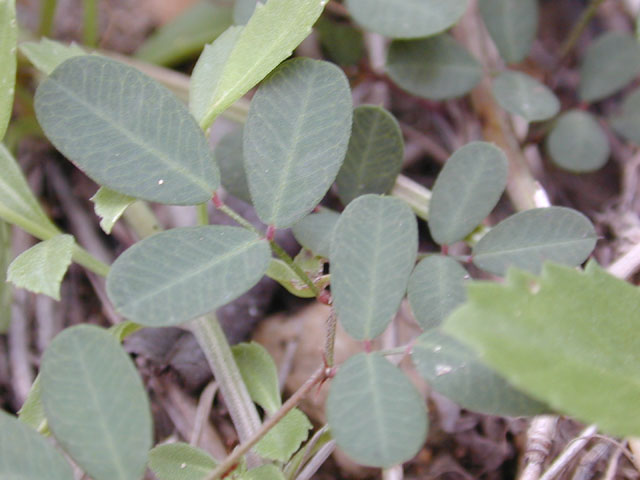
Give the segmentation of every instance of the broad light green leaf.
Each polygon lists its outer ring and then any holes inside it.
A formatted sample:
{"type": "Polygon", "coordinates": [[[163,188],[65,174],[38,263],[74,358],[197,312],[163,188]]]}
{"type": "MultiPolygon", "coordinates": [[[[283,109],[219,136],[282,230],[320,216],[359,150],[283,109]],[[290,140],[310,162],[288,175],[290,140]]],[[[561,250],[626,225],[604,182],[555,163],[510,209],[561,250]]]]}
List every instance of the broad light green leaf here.
{"type": "Polygon", "coordinates": [[[172,65],[188,59],[202,50],[206,44],[212,42],[232,24],[232,11],[230,7],[215,4],[206,0],[201,0],[170,22],[157,30],[136,50],[134,57],[147,62],[164,65],[172,65]]]}
{"type": "Polygon", "coordinates": [[[244,25],[248,22],[255,10],[256,5],[259,1],[262,4],[266,3],[267,0],[235,0],[233,11],[233,20],[236,25],[244,25]]]}
{"type": "Polygon", "coordinates": [[[8,270],[8,280],[18,287],[27,289],[35,293],[41,293],[60,301],[60,288],[62,280],[71,262],[72,252],[74,245],[74,236],[63,234],[41,242],[28,249],[13,260],[8,270]]]}
{"type": "Polygon", "coordinates": [[[100,224],[101,228],[105,233],[110,234],[113,226],[129,206],[137,200],[127,195],[122,194],[105,187],[100,187],[96,194],[90,198],[94,205],[94,210],[97,216],[101,217],[100,224]]]}
{"type": "Polygon", "coordinates": [[[438,176],[434,185],[429,206],[429,217],[428,222],[431,235],[436,242],[441,245],[451,244],[463,239],[477,227],[495,207],[507,184],[508,162],[503,152],[498,148],[486,142],[472,142],[457,150],[447,161],[438,176]]]}
{"type": "Polygon", "coordinates": [[[594,171],[599,169],[607,162],[610,152],[609,142],[605,133],[599,125],[595,117],[589,113],[579,110],[572,110],[563,114],[557,121],[547,140],[547,148],[553,162],[564,169],[577,173],[594,171]]]}
{"type": "Polygon", "coordinates": [[[130,480],[140,478],[143,474],[152,440],[152,426],[149,402],[139,375],[134,365],[117,340],[106,330],[91,325],[79,325],[67,329],[55,337],[43,356],[41,368],[42,400],[51,431],[64,449],[85,472],[95,480],[130,480]]]}
{"type": "Polygon", "coordinates": [[[192,74],[189,107],[202,128],[208,128],[218,115],[259,82],[281,62],[286,59],[311,31],[312,26],[321,14],[327,0],[269,0],[266,5],[259,4],[245,27],[231,27],[214,42],[206,47],[195,67],[192,74]]]}
{"type": "Polygon", "coordinates": [[[456,23],[464,13],[468,4],[468,0],[399,0],[391,2],[387,0],[347,0],[346,5],[354,20],[368,30],[393,38],[416,38],[430,36],[444,31],[456,23]]]}
{"type": "Polygon", "coordinates": [[[454,401],[463,408],[491,415],[510,416],[531,416],[548,412],[549,408],[515,389],[493,370],[480,361],[476,352],[467,346],[435,329],[421,335],[413,346],[411,356],[416,369],[434,390],[454,401]]]}
{"type": "Polygon", "coordinates": [[[290,227],[310,212],[321,200],[334,181],[344,159],[350,135],[352,119],[352,102],[348,82],[343,72],[336,66],[327,62],[303,58],[298,58],[283,63],[264,81],[252,100],[245,128],[243,149],[248,182],[252,199],[258,215],[264,223],[281,228],[290,227]]]}
{"type": "Polygon", "coordinates": [[[640,324],[640,293],[637,287],[611,276],[592,263],[584,273],[562,266],[547,264],[539,277],[511,269],[505,284],[478,283],[468,287],[469,302],[450,317],[445,324],[446,331],[472,346],[486,362],[519,388],[546,402],[553,408],[589,423],[594,422],[605,432],[621,436],[640,435],[640,338],[637,334],[640,324]]]}
{"type": "Polygon", "coordinates": [[[470,92],[473,88],[482,79],[482,67],[464,48],[459,45],[448,35],[444,34],[434,37],[409,41],[393,41],[390,46],[387,61],[387,70],[392,80],[409,93],[432,100],[443,100],[462,96],[470,92]]]}
{"type": "Polygon", "coordinates": [[[579,96],[583,102],[589,103],[601,100],[619,91],[632,81],[640,71],[640,45],[633,35],[620,32],[611,31],[600,36],[588,47],[581,65],[580,74],[579,96]]]}
{"type": "Polygon", "coordinates": [[[159,480],[202,480],[208,476],[217,465],[216,461],[205,451],[185,443],[178,442],[156,446],[149,453],[149,467],[159,480]]]}
{"type": "Polygon", "coordinates": [[[0,141],[3,139],[12,113],[15,88],[17,63],[17,42],[18,30],[16,18],[15,0],[2,0],[0,3],[0,141]]]}
{"type": "Polygon", "coordinates": [[[340,368],[331,385],[326,407],[328,422],[331,432],[339,447],[356,462],[369,466],[384,468],[407,461],[419,451],[426,438],[428,424],[425,402],[406,376],[399,370],[380,355],[360,353],[349,358],[340,368]]]}
{"type": "Polygon", "coordinates": [[[556,115],[560,108],[560,102],[551,90],[535,79],[521,72],[505,71],[494,80],[492,90],[500,106],[509,112],[521,116],[531,122],[545,120],[556,115]]]}
{"type": "Polygon", "coordinates": [[[415,262],[417,249],[417,220],[407,204],[396,198],[371,195],[364,195],[351,202],[341,215],[335,228],[330,255],[333,304],[342,325],[351,336],[359,340],[370,340],[381,334],[394,317],[404,296],[409,278],[415,262]]]}
{"type": "Polygon", "coordinates": [[[344,205],[361,195],[368,193],[384,194],[390,192],[401,169],[404,151],[404,144],[401,130],[396,119],[383,108],[370,105],[356,107],[353,113],[353,121],[351,134],[345,159],[336,179],[340,199],[344,205]]]}
{"type": "Polygon", "coordinates": [[[296,239],[299,243],[313,252],[317,255],[328,258],[330,253],[330,246],[336,224],[340,216],[339,213],[329,210],[323,210],[320,212],[308,215],[295,224],[292,228],[293,233],[296,239]]]}
{"type": "Polygon", "coordinates": [[[364,39],[362,31],[349,24],[335,22],[329,19],[325,16],[321,16],[314,26],[319,38],[322,47],[329,58],[337,64],[347,66],[352,65],[356,65],[365,54],[365,50],[364,39]]]}
{"type": "Polygon", "coordinates": [[[96,182],[124,194],[151,201],[182,205],[198,204],[208,201],[219,185],[219,173],[204,135],[186,109],[171,92],[134,68],[106,58],[94,56],[82,56],[68,59],[40,84],[35,97],[35,108],[38,120],[47,136],[58,149],[96,182]]]}
{"type": "Polygon", "coordinates": [[[46,215],[33,195],[16,161],[4,145],[0,144],[0,188],[0,217],[7,222],[15,224],[37,238],[46,239],[53,237],[61,233],[46,215]]]}
{"type": "Polygon", "coordinates": [[[454,259],[439,255],[434,255],[425,258],[416,266],[410,278],[408,286],[408,298],[415,317],[422,328],[426,330],[439,326],[450,313],[466,300],[465,285],[465,279],[469,278],[467,271],[454,259]]]}
{"type": "Polygon", "coordinates": [[[204,226],[174,229],[151,236],[137,243],[122,254],[113,264],[107,278],[107,293],[117,311],[132,321],[149,326],[166,326],[179,324],[214,310],[243,294],[258,282],[267,269],[271,254],[267,241],[244,228],[224,226],[204,226]]]}
{"type": "Polygon", "coordinates": [[[627,96],[624,100],[622,105],[622,109],[620,113],[610,118],[610,122],[615,131],[626,139],[636,144],[640,145],[640,89],[636,89],[633,93],[627,96]]]}
{"type": "Polygon", "coordinates": [[[265,348],[261,345],[255,342],[249,343],[241,343],[232,347],[233,356],[252,400],[263,408],[268,414],[272,414],[276,412],[282,404],[281,399],[278,382],[278,374],[274,361],[265,348]]]}
{"type": "Polygon", "coordinates": [[[19,48],[22,54],[24,54],[31,63],[35,67],[44,74],[49,75],[64,61],[74,57],[88,55],[81,47],[74,43],[68,44],[64,44],[47,38],[43,38],[36,42],[24,42],[20,43],[19,48]]]}
{"type": "Polygon", "coordinates": [[[225,135],[219,142],[214,152],[215,159],[219,166],[221,174],[221,183],[228,193],[248,203],[251,203],[251,197],[244,168],[243,147],[243,129],[240,128],[225,135]]]}
{"type": "Polygon", "coordinates": [[[538,19],[539,13],[537,0],[479,0],[479,10],[484,22],[502,58],[508,63],[517,63],[522,61],[527,55],[535,38],[538,26],[538,19]]]}
{"type": "Polygon", "coordinates": [[[61,453],[42,436],[14,417],[0,410],[0,478],[8,480],[73,480],[73,472],[70,466],[61,453]]]}
{"type": "MultiPolygon", "coordinates": [[[[316,294],[304,283],[300,279],[297,273],[285,262],[276,258],[272,258],[269,265],[266,275],[270,278],[276,281],[288,291],[294,295],[303,298],[315,298],[316,294]]],[[[311,279],[320,290],[329,284],[329,275],[323,276],[319,279],[316,278],[322,274],[317,272],[313,272],[315,276],[310,275],[311,279]]],[[[304,272],[307,270],[303,268],[304,272]]]]}
{"type": "Polygon", "coordinates": [[[301,444],[307,439],[309,430],[314,428],[307,417],[299,410],[296,408],[292,410],[272,429],[256,444],[253,450],[264,458],[281,462],[286,462],[299,449],[301,444]]]}
{"type": "Polygon", "coordinates": [[[268,464],[247,471],[241,474],[238,478],[238,480],[286,480],[283,474],[274,464],[268,464]]]}
{"type": "Polygon", "coordinates": [[[597,234],[589,219],[576,210],[562,207],[549,207],[528,210],[509,217],[490,230],[476,245],[473,250],[473,262],[477,267],[497,275],[503,275],[511,265],[534,273],[539,272],[545,259],[571,266],[578,266],[587,259],[596,244],[597,234]]]}

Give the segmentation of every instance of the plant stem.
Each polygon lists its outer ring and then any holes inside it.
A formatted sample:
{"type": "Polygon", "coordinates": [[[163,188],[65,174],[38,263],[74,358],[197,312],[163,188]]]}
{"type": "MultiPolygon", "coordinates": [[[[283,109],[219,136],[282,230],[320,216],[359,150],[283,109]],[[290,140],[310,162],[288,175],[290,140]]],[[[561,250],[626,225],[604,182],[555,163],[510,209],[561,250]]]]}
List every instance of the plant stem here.
{"type": "Polygon", "coordinates": [[[300,402],[314,386],[323,381],[326,377],[326,372],[325,368],[318,368],[312,375],[280,408],[277,412],[266,420],[253,436],[240,445],[222,462],[218,466],[211,474],[207,476],[204,480],[216,480],[230,471],[240,460],[243,455],[250,451],[250,449],[300,402]]]}
{"type": "Polygon", "coordinates": [[[57,0],[43,0],[41,3],[40,19],[40,23],[39,27],[38,32],[40,36],[50,37],[54,20],[56,7],[57,5],[57,0]]]}
{"type": "Polygon", "coordinates": [[[601,4],[603,4],[605,0],[592,0],[591,2],[574,25],[571,30],[567,38],[560,49],[559,58],[559,63],[561,63],[574,47],[588,24],[596,13],[601,4]]]}
{"type": "Polygon", "coordinates": [[[109,266],[92,255],[87,251],[76,243],[73,247],[72,254],[72,258],[76,263],[101,276],[106,277],[109,271],[109,266]]]}
{"type": "Polygon", "coordinates": [[[99,21],[98,20],[98,0],[83,0],[83,10],[84,16],[83,20],[84,24],[83,29],[83,41],[84,45],[91,47],[97,46],[98,40],[99,21]]]}
{"type": "Polygon", "coordinates": [[[232,219],[237,223],[243,227],[255,233],[260,236],[265,235],[261,232],[243,217],[236,212],[227,205],[223,204],[217,207],[221,212],[222,212],[232,219]]]}
{"type": "Polygon", "coordinates": [[[431,192],[426,188],[409,178],[403,175],[399,175],[391,192],[392,195],[403,200],[408,203],[418,217],[426,221],[428,218],[428,208],[431,197],[431,192]]]}
{"type": "Polygon", "coordinates": [[[327,367],[334,367],[334,350],[336,334],[337,320],[337,316],[334,308],[332,306],[330,313],[326,321],[326,334],[324,355],[324,359],[327,367]]]}
{"type": "Polygon", "coordinates": [[[208,212],[207,203],[203,203],[196,206],[197,220],[199,225],[208,225],[209,223],[209,217],[208,212]]]}
{"type": "Polygon", "coordinates": [[[140,240],[163,230],[159,223],[157,218],[146,202],[140,201],[136,201],[127,208],[123,214],[123,216],[128,225],[134,230],[140,240]]]}
{"type": "Polygon", "coordinates": [[[294,272],[298,277],[311,291],[316,297],[320,294],[320,291],[309,277],[302,269],[299,265],[295,263],[291,257],[286,253],[282,247],[273,240],[270,241],[272,249],[276,255],[288,265],[294,272]]]}

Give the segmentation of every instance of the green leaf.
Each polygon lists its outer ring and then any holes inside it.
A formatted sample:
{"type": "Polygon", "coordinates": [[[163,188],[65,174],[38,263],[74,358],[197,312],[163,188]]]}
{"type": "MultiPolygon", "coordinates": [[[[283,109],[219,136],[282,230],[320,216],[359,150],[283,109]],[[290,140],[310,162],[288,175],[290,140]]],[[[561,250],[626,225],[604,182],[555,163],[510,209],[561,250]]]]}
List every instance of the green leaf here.
{"type": "Polygon", "coordinates": [[[28,394],[27,398],[18,412],[19,420],[28,425],[42,435],[47,436],[50,434],[47,421],[41,399],[41,378],[39,374],[35,379],[28,394]]]}
{"type": "Polygon", "coordinates": [[[615,131],[626,139],[636,144],[640,145],[640,89],[636,89],[633,93],[627,96],[624,100],[622,106],[622,111],[616,115],[610,118],[611,125],[615,131]]]}
{"type": "Polygon", "coordinates": [[[534,273],[539,272],[545,259],[571,266],[577,266],[584,262],[592,251],[597,241],[597,234],[589,219],[579,212],[572,209],[561,207],[549,207],[528,210],[509,217],[494,227],[477,243],[473,250],[473,262],[477,267],[497,275],[503,275],[511,265],[534,273]]]}
{"type": "Polygon", "coordinates": [[[259,405],[269,414],[273,414],[279,409],[282,404],[278,382],[278,375],[275,363],[271,356],[263,346],[255,342],[249,343],[241,343],[232,347],[233,356],[252,400],[259,405]]]}
{"type": "Polygon", "coordinates": [[[8,280],[18,287],[26,289],[35,293],[42,293],[56,300],[60,301],[60,288],[62,280],[71,262],[72,252],[74,245],[74,237],[66,234],[57,236],[37,244],[27,250],[14,259],[8,270],[8,280]]]}
{"type": "Polygon", "coordinates": [[[336,224],[341,214],[328,210],[324,210],[318,213],[313,213],[308,215],[295,224],[292,228],[293,233],[296,239],[299,243],[313,252],[317,255],[328,258],[330,253],[330,246],[336,224]]]}
{"type": "Polygon", "coordinates": [[[247,471],[241,474],[238,478],[238,480],[285,480],[284,476],[280,469],[274,465],[268,464],[247,471]]]}
{"type": "Polygon", "coordinates": [[[301,411],[296,408],[287,413],[277,424],[274,428],[269,431],[255,446],[253,450],[259,455],[264,458],[277,461],[284,462],[288,461],[293,454],[299,449],[301,444],[307,439],[309,430],[314,428],[308,419],[301,411]]]}
{"type": "Polygon", "coordinates": [[[500,106],[509,112],[521,116],[531,122],[546,120],[556,115],[560,108],[560,102],[551,90],[535,79],[521,72],[505,71],[494,80],[492,90],[500,106]]]}
{"type": "Polygon", "coordinates": [[[330,20],[325,16],[321,16],[314,26],[318,35],[323,49],[329,58],[338,64],[345,66],[356,65],[365,54],[364,37],[361,31],[349,24],[338,23],[330,20]]]}
{"type": "Polygon", "coordinates": [[[35,108],[38,119],[46,135],[58,149],[96,182],[124,194],[151,201],[182,205],[198,204],[208,201],[219,185],[219,175],[204,135],[186,109],[171,92],[134,68],[106,58],[94,56],[82,56],[68,59],[40,84],[35,97],[35,108]]]}
{"type": "Polygon", "coordinates": [[[522,61],[527,55],[536,36],[539,12],[537,0],[479,0],[479,11],[494,43],[503,59],[508,63],[517,63],[522,61]]]}
{"type": "Polygon", "coordinates": [[[496,205],[507,184],[508,162],[503,152],[491,144],[483,142],[472,142],[457,150],[448,160],[438,176],[434,185],[429,206],[429,217],[428,222],[431,235],[436,242],[441,245],[450,244],[463,239],[470,233],[486,218],[496,205]]]}
{"type": "Polygon", "coordinates": [[[74,57],[88,55],[81,47],[74,43],[68,45],[42,37],[38,42],[21,42],[19,48],[22,54],[31,62],[33,66],[46,75],[50,75],[58,66],[66,60],[74,57]]]}
{"type": "Polygon", "coordinates": [[[15,88],[17,64],[17,42],[18,30],[16,16],[15,0],[3,0],[0,4],[0,140],[3,139],[12,114],[15,88]]]}
{"type": "Polygon", "coordinates": [[[123,342],[127,337],[143,328],[143,326],[130,321],[123,321],[110,327],[108,330],[119,342],[123,342]]]}
{"type": "Polygon", "coordinates": [[[105,187],[100,187],[96,194],[90,198],[94,205],[94,210],[97,216],[101,217],[100,226],[105,233],[110,234],[113,226],[122,215],[127,208],[129,206],[137,200],[135,198],[116,192],[105,187]]]}
{"type": "Polygon", "coordinates": [[[230,7],[217,5],[205,0],[201,0],[186,10],[169,23],[160,27],[135,51],[135,57],[146,62],[169,66],[182,62],[201,52],[206,44],[212,42],[226,30],[232,23],[232,11],[230,7]]]}
{"type": "Polygon", "coordinates": [[[266,0],[239,0],[235,0],[234,4],[233,13],[233,20],[236,25],[244,25],[248,22],[255,10],[256,5],[258,1],[262,4],[266,3],[266,0]]]}
{"type": "Polygon", "coordinates": [[[132,321],[149,326],[167,326],[179,324],[210,312],[240,296],[257,283],[267,270],[271,254],[267,241],[242,228],[225,226],[203,226],[174,229],[154,235],[137,243],[122,254],[113,264],[107,278],[107,293],[117,311],[132,321]]]}
{"type": "Polygon", "coordinates": [[[415,38],[431,36],[444,31],[456,23],[464,13],[468,4],[468,0],[449,0],[445,2],[438,0],[399,0],[392,2],[385,0],[347,0],[346,5],[354,20],[368,30],[393,38],[415,38]]]}
{"type": "Polygon", "coordinates": [[[208,476],[215,468],[217,463],[208,453],[203,450],[185,443],[178,442],[174,443],[161,445],[154,447],[149,453],[149,467],[159,480],[202,480],[208,476]]]}
{"type": "Polygon", "coordinates": [[[464,408],[491,415],[510,416],[531,416],[549,412],[549,408],[515,389],[493,370],[480,361],[475,351],[438,330],[432,330],[419,336],[412,350],[411,357],[418,372],[429,384],[436,391],[452,400],[464,408]]]}
{"type": "Polygon", "coordinates": [[[580,72],[579,96],[583,102],[590,103],[601,100],[619,91],[632,81],[640,71],[640,46],[634,36],[626,33],[611,31],[602,35],[589,45],[582,62],[580,72]]]}
{"type": "Polygon", "coordinates": [[[568,267],[546,264],[539,278],[516,270],[511,270],[504,284],[478,283],[468,287],[469,302],[450,317],[445,324],[446,330],[478,351],[482,359],[522,390],[546,402],[553,408],[587,422],[594,422],[607,433],[622,436],[636,436],[640,434],[640,411],[638,401],[640,397],[640,338],[637,334],[640,324],[640,293],[637,287],[609,275],[592,263],[584,273],[568,267]]]}
{"type": "Polygon", "coordinates": [[[243,129],[240,128],[225,135],[219,142],[214,152],[215,159],[219,166],[221,174],[221,181],[224,188],[232,195],[248,203],[252,203],[244,167],[243,149],[243,129]]]}
{"type": "Polygon", "coordinates": [[[410,278],[408,286],[408,298],[415,317],[422,328],[426,330],[439,326],[450,313],[466,300],[465,285],[465,279],[469,278],[467,271],[454,259],[439,255],[434,255],[425,258],[415,268],[410,278]]]}
{"type": "Polygon", "coordinates": [[[216,117],[259,82],[280,63],[288,57],[292,52],[311,32],[311,28],[322,12],[327,0],[269,0],[266,5],[259,4],[245,27],[231,27],[213,43],[206,46],[195,67],[192,75],[189,106],[193,114],[203,128],[208,128],[216,117]]]}
{"type": "Polygon", "coordinates": [[[0,478],[8,480],[73,480],[73,471],[61,453],[42,436],[14,417],[0,410],[0,478]]]}
{"type": "Polygon", "coordinates": [[[55,236],[61,233],[46,215],[33,195],[16,161],[4,145],[0,144],[0,181],[0,218],[16,225],[38,238],[47,239],[55,236]]]}
{"type": "Polygon", "coordinates": [[[387,67],[388,73],[392,80],[409,93],[432,100],[443,100],[462,96],[470,92],[473,88],[482,79],[482,69],[480,65],[464,48],[459,45],[447,34],[434,37],[409,41],[393,41],[390,46],[387,61],[387,67]]]}
{"type": "Polygon", "coordinates": [[[11,239],[12,235],[12,229],[10,225],[0,219],[0,334],[5,334],[8,330],[11,322],[12,296],[12,289],[11,285],[7,283],[7,270],[13,256],[11,239]]]}
{"type": "MultiPolygon", "coordinates": [[[[300,279],[297,273],[285,262],[276,258],[272,258],[269,265],[266,275],[277,282],[291,293],[301,298],[315,298],[316,294],[304,283],[300,279]]],[[[323,283],[322,288],[330,283],[326,279],[323,283]]],[[[316,287],[321,288],[316,281],[316,287]]]]}
{"type": "Polygon", "coordinates": [[[152,439],[152,426],[149,402],[139,375],[134,365],[117,340],[107,331],[91,325],[79,325],[67,329],[55,337],[43,356],[41,368],[42,400],[50,428],[60,444],[81,468],[95,480],[128,480],[140,478],[143,474],[152,439]]]}
{"type": "Polygon", "coordinates": [[[264,81],[252,100],[244,132],[244,149],[245,168],[252,199],[258,215],[264,223],[281,228],[289,227],[309,213],[321,200],[334,181],[344,159],[350,135],[352,119],[352,103],[350,89],[344,73],[336,66],[327,62],[303,58],[298,58],[283,63],[264,81]]]}
{"type": "Polygon", "coordinates": [[[428,424],[425,402],[406,376],[399,370],[378,354],[359,353],[348,359],[340,368],[331,385],[327,403],[327,416],[332,435],[341,449],[355,461],[368,466],[385,468],[408,461],[421,449],[426,437],[428,424]]]}
{"type": "Polygon", "coordinates": [[[406,203],[399,199],[372,195],[364,195],[351,202],[341,215],[335,229],[330,251],[333,305],[342,325],[351,336],[359,340],[373,339],[383,332],[395,315],[404,296],[409,278],[415,262],[417,247],[417,223],[414,215],[406,203]]]}
{"type": "Polygon", "coordinates": [[[602,167],[607,162],[610,152],[609,142],[607,137],[594,116],[587,112],[576,110],[572,110],[563,114],[557,121],[547,140],[547,149],[554,163],[566,170],[578,173],[595,171],[602,167]]]}
{"type": "Polygon", "coordinates": [[[401,169],[404,152],[404,144],[401,130],[396,119],[383,108],[370,105],[356,107],[353,113],[353,122],[351,134],[345,159],[336,179],[340,199],[344,205],[361,195],[368,193],[384,194],[391,190],[401,169]]]}

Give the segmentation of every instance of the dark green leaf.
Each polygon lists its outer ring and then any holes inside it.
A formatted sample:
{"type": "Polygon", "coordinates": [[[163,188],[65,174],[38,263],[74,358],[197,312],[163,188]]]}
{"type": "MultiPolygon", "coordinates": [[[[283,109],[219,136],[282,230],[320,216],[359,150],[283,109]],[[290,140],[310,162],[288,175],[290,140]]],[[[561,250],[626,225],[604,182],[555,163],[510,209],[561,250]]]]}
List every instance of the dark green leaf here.
{"type": "Polygon", "coordinates": [[[331,242],[336,224],[340,216],[336,211],[324,210],[320,212],[308,215],[295,224],[292,229],[294,236],[299,243],[313,252],[318,255],[329,258],[331,242]]]}
{"type": "Polygon", "coordinates": [[[243,294],[259,281],[266,271],[271,255],[268,242],[255,234],[239,227],[217,226],[204,226],[174,229],[148,237],[127,250],[114,263],[107,278],[107,293],[117,311],[132,321],[149,326],[166,326],[179,324],[210,312],[243,294]]]}
{"type": "Polygon", "coordinates": [[[242,151],[243,140],[243,129],[240,128],[225,135],[219,142],[214,152],[216,160],[220,168],[222,186],[232,195],[248,203],[252,203],[244,167],[243,150],[242,151]]]}
{"type": "Polygon", "coordinates": [[[342,325],[351,336],[359,340],[373,339],[382,333],[394,317],[404,296],[409,278],[415,262],[417,247],[417,221],[409,206],[400,199],[370,195],[364,195],[351,202],[341,215],[336,225],[330,251],[333,305],[342,325]]]}
{"type": "Polygon", "coordinates": [[[38,88],[35,99],[36,115],[46,135],[58,149],[96,182],[124,194],[156,202],[185,205],[207,202],[219,185],[219,175],[204,135],[186,109],[171,92],[134,68],[106,58],[86,55],[69,59],[59,66],[38,88]]]}
{"type": "Polygon", "coordinates": [[[404,151],[404,144],[401,130],[395,118],[388,112],[380,107],[369,105],[357,107],[354,111],[351,135],[345,159],[336,179],[339,196],[343,204],[347,204],[355,198],[366,193],[376,193],[381,194],[388,193],[392,188],[401,169],[404,151]]]}
{"type": "Polygon", "coordinates": [[[428,425],[425,402],[406,376],[380,355],[360,353],[349,358],[340,368],[331,385],[327,403],[327,417],[331,432],[339,447],[350,457],[357,462],[368,466],[385,468],[408,460],[418,452],[425,440],[428,425]]]}
{"type": "Polygon", "coordinates": [[[547,148],[554,163],[567,170],[578,173],[594,171],[602,167],[607,162],[610,152],[608,138],[594,117],[590,113],[578,110],[573,110],[563,114],[558,120],[547,139],[547,148]]]}
{"type": "Polygon", "coordinates": [[[535,273],[539,272],[545,259],[571,266],[576,266],[584,262],[592,251],[597,240],[597,235],[589,219],[577,211],[562,207],[549,207],[530,210],[518,213],[501,222],[492,229],[477,243],[473,250],[473,262],[477,267],[497,275],[504,275],[510,266],[521,268],[535,273]]]}
{"type": "Polygon", "coordinates": [[[58,441],[80,467],[95,480],[128,480],[140,478],[143,474],[152,439],[152,426],[149,402],[139,375],[134,365],[117,340],[107,331],[91,325],[81,325],[66,329],[53,340],[43,356],[41,368],[42,400],[50,428],[58,441]]]}
{"type": "Polygon", "coordinates": [[[465,345],[437,330],[432,330],[421,335],[413,346],[411,356],[417,370],[434,390],[454,401],[464,408],[491,415],[512,416],[530,416],[548,412],[549,408],[515,389],[493,370],[482,363],[475,352],[465,345]]]}
{"type": "Polygon", "coordinates": [[[202,480],[208,476],[216,466],[215,460],[205,451],[187,444],[178,442],[180,443],[175,443],[160,445],[153,448],[149,453],[149,467],[159,480],[202,480]]]}
{"type": "Polygon", "coordinates": [[[531,122],[548,119],[556,115],[561,107],[557,98],[550,89],[533,78],[523,73],[512,71],[504,71],[493,81],[493,93],[500,105],[508,112],[519,115],[531,122]]]}
{"type": "Polygon", "coordinates": [[[459,45],[448,35],[441,35],[434,37],[410,41],[393,41],[390,46],[387,61],[387,67],[389,75],[400,87],[412,94],[429,99],[438,100],[443,100],[462,96],[471,91],[482,78],[482,69],[480,65],[464,48],[459,45]]]}
{"type": "Polygon", "coordinates": [[[640,338],[637,334],[640,324],[640,293],[637,287],[611,276],[592,263],[585,272],[562,266],[547,264],[539,278],[516,270],[511,270],[504,284],[481,282],[468,287],[469,302],[450,317],[445,324],[446,330],[478,351],[481,358],[519,388],[546,402],[553,408],[586,422],[595,423],[606,432],[621,436],[638,436],[640,432],[640,357],[640,338]]]}
{"type": "Polygon", "coordinates": [[[15,88],[17,63],[17,44],[18,30],[16,16],[15,0],[5,0],[0,3],[0,142],[3,138],[10,119],[12,114],[15,88]]]}
{"type": "Polygon", "coordinates": [[[356,65],[364,55],[365,51],[364,41],[362,32],[349,24],[338,23],[330,20],[323,15],[316,23],[314,27],[318,33],[321,44],[328,57],[340,65],[356,65]]]}
{"type": "Polygon", "coordinates": [[[617,115],[610,119],[611,124],[615,131],[631,142],[640,145],[640,90],[639,88],[625,98],[622,107],[622,111],[617,115]]]}
{"type": "Polygon", "coordinates": [[[463,239],[481,223],[495,207],[506,186],[508,170],[508,162],[503,152],[491,144],[483,142],[473,142],[457,150],[447,162],[439,174],[434,185],[429,206],[429,229],[434,240],[441,245],[450,244],[463,239]]]}
{"type": "Polygon", "coordinates": [[[303,58],[298,58],[286,62],[276,69],[263,83],[253,98],[244,132],[244,148],[245,168],[253,202],[258,215],[263,222],[281,228],[289,227],[306,215],[318,204],[334,181],[345,155],[350,135],[352,118],[352,100],[347,79],[339,68],[327,62],[303,58]]]}

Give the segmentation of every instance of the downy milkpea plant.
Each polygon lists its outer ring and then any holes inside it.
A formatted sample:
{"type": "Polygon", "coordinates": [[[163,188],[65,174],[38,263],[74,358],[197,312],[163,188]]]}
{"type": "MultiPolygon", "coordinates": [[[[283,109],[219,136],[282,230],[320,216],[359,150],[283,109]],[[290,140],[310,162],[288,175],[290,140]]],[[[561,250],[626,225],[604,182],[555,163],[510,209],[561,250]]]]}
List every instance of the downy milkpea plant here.
{"type": "MultiPolygon", "coordinates": [[[[640,322],[640,295],[635,287],[606,273],[592,261],[579,270],[594,248],[598,235],[587,217],[567,207],[525,207],[521,191],[510,190],[509,171],[523,172],[497,143],[474,141],[452,153],[431,190],[397,188],[403,157],[403,136],[394,115],[379,106],[352,104],[349,80],[338,66],[320,59],[288,58],[316,23],[320,36],[338,32],[322,14],[327,0],[237,0],[233,10],[205,46],[191,77],[187,108],[170,90],[131,65],[47,40],[19,44],[20,51],[43,74],[34,99],[35,114],[44,134],[61,153],[101,186],[93,199],[106,233],[134,201],[196,206],[201,225],[158,232],[129,247],[110,267],[97,260],[51,222],[30,190],[9,148],[0,146],[0,217],[42,240],[10,263],[7,276],[15,285],[59,299],[62,279],[72,260],[106,279],[108,299],[126,321],[107,330],[86,324],[67,328],[54,339],[43,357],[39,376],[18,418],[0,412],[0,476],[10,478],[72,480],[73,470],[58,447],[94,480],[141,479],[147,466],[162,480],[233,478],[245,480],[309,478],[337,444],[353,461],[385,469],[411,459],[423,446],[429,429],[426,402],[402,370],[386,359],[394,351],[373,351],[372,342],[388,327],[406,296],[422,333],[408,348],[415,368],[431,387],[469,410],[518,417],[559,411],[596,424],[614,435],[640,435],[637,326],[640,322]],[[184,443],[154,445],[149,401],[137,370],[119,343],[140,328],[180,325],[193,331],[210,363],[241,442],[224,460],[184,443]],[[264,348],[254,342],[230,347],[213,312],[253,287],[266,274],[296,295],[331,303],[323,360],[308,381],[283,404],[275,364],[264,348]],[[230,133],[211,152],[205,134],[215,120],[258,83],[242,129],[230,133]],[[326,406],[327,424],[310,437],[313,425],[295,405],[324,380],[331,383],[326,406]],[[363,351],[337,366],[332,355],[337,320],[352,337],[363,342],[363,351]],[[226,192],[251,202],[266,228],[260,231],[224,203],[226,192]],[[518,212],[489,228],[479,229],[506,191],[518,212]],[[291,228],[304,250],[293,260],[274,240],[275,229],[291,228]],[[441,254],[418,253],[418,217],[427,222],[432,239],[441,247],[441,254]],[[341,212],[315,208],[334,184],[345,209],[341,212]],[[239,226],[208,225],[207,202],[236,220],[239,226]],[[502,281],[471,281],[466,268],[470,265],[502,281]],[[465,241],[472,254],[463,258],[450,254],[449,245],[465,241]],[[263,424],[255,404],[266,413],[263,424]]],[[[468,0],[424,1],[348,0],[343,5],[358,27],[391,38],[386,65],[390,79],[410,94],[436,101],[460,97],[489,80],[496,109],[535,122],[550,121],[547,148],[552,161],[571,171],[591,171],[607,162],[609,142],[593,114],[577,109],[562,112],[553,91],[526,74],[505,67],[493,78],[483,78],[483,65],[447,32],[469,8],[468,0]]],[[[595,102],[623,89],[640,70],[640,49],[632,36],[607,32],[593,43],[582,59],[580,101],[595,102]]],[[[537,31],[537,1],[479,0],[479,12],[504,64],[517,64],[527,56],[537,31]]],[[[0,0],[0,137],[4,134],[11,115],[17,58],[17,31],[14,0],[0,0]]],[[[631,94],[611,124],[624,137],[637,143],[638,94],[631,94]]],[[[153,57],[156,37],[137,54],[153,57]]],[[[328,40],[327,49],[344,58],[350,55],[328,40]]],[[[351,28],[344,36],[357,45],[361,37],[351,28]]],[[[182,53],[164,52],[164,62],[182,53]]]]}

